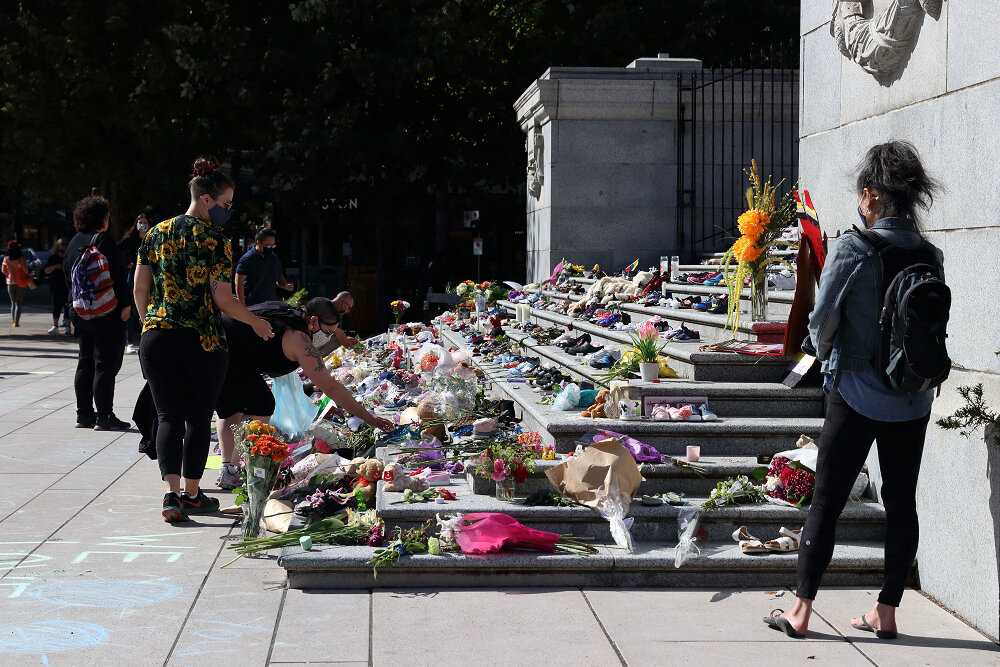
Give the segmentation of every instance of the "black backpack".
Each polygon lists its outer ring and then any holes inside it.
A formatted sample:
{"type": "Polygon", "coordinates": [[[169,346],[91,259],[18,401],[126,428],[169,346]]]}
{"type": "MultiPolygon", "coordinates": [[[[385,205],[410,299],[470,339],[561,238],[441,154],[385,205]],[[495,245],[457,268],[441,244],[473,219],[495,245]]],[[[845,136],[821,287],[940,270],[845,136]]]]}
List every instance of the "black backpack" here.
{"type": "Polygon", "coordinates": [[[308,325],[303,316],[304,310],[281,301],[267,301],[248,307],[252,313],[270,322],[277,322],[285,325],[297,331],[308,333],[308,325]]]}
{"type": "Polygon", "coordinates": [[[884,294],[883,304],[876,325],[876,346],[873,364],[883,383],[892,390],[902,393],[910,393],[939,387],[949,376],[951,365],[946,346],[946,330],[951,302],[951,292],[943,279],[933,247],[925,241],[918,248],[906,249],[893,245],[872,230],[855,228],[854,232],[875,250],[881,269],[876,271],[876,283],[879,294],[884,294]]]}

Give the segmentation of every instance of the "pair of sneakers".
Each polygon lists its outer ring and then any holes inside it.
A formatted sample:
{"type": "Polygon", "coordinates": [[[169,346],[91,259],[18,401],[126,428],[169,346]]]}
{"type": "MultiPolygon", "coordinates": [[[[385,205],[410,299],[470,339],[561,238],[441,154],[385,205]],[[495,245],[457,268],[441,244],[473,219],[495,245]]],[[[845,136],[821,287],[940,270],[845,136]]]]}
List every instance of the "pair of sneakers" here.
{"type": "Polygon", "coordinates": [[[180,494],[172,492],[166,493],[163,499],[162,515],[165,522],[171,523],[188,519],[189,515],[217,512],[220,506],[218,499],[207,496],[200,488],[198,494],[194,496],[188,495],[185,491],[180,494]]]}
{"type": "Polygon", "coordinates": [[[681,404],[675,405],[663,404],[659,404],[652,407],[649,417],[653,420],[662,421],[717,421],[718,417],[709,408],[707,404],[702,404],[696,407],[692,404],[681,404]]]}
{"type": "Polygon", "coordinates": [[[81,415],[78,413],[76,428],[80,428],[93,429],[97,431],[128,431],[132,428],[131,424],[120,419],[113,413],[106,415],[81,415]]]}

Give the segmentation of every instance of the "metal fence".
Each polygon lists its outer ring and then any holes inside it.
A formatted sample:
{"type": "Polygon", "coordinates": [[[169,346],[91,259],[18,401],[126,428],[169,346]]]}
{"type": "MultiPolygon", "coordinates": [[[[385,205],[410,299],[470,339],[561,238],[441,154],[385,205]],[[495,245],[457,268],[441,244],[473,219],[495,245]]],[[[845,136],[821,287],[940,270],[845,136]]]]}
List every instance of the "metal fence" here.
{"type": "Polygon", "coordinates": [[[676,145],[677,183],[677,239],[681,255],[689,262],[706,253],[724,250],[735,239],[737,218],[746,208],[747,169],[755,159],[762,178],[772,177],[774,183],[785,179],[780,190],[785,191],[794,186],[798,171],[798,42],[772,46],[728,66],[678,74],[677,112],[679,121],[676,145]]]}

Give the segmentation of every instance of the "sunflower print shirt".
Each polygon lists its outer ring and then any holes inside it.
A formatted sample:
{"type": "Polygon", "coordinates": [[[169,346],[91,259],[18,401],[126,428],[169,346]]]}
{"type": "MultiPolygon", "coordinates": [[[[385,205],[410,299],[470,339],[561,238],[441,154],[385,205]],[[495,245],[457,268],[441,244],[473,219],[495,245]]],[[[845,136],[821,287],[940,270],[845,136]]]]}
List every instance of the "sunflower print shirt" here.
{"type": "Polygon", "coordinates": [[[231,284],[233,277],[231,243],[223,232],[206,220],[186,215],[182,215],[158,224],[147,233],[138,251],[137,264],[151,266],[153,282],[143,330],[189,328],[198,332],[202,348],[206,351],[226,350],[226,342],[220,312],[211,295],[210,280],[231,284]]]}

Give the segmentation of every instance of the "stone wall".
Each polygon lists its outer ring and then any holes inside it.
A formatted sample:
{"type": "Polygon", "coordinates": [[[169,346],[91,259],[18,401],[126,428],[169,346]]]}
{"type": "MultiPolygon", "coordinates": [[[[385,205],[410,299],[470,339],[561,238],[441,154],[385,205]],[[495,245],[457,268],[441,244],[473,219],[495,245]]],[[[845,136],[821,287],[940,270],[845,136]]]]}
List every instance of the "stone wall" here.
{"type": "MultiPolygon", "coordinates": [[[[925,16],[913,49],[898,72],[879,79],[841,55],[830,32],[830,0],[803,0],[801,7],[800,185],[810,191],[823,229],[832,235],[856,223],[855,167],[871,145],[893,139],[906,139],[918,147],[925,165],[947,188],[922,220],[930,239],[944,251],[946,275],[954,296],[948,346],[956,367],[935,405],[925,447],[918,499],[922,533],[918,564],[922,589],[996,639],[1000,630],[1000,447],[987,444],[981,429],[968,439],[932,424],[961,405],[956,387],[983,382],[989,402],[1000,407],[1000,341],[995,334],[1000,328],[1000,274],[996,271],[1000,252],[1000,143],[996,138],[996,109],[1000,107],[1000,51],[989,45],[989,38],[1000,33],[1000,2],[945,1],[938,17],[925,16]]],[[[889,0],[875,0],[870,10],[881,11],[889,0]]],[[[876,450],[868,461],[878,480],[876,450]]]]}

